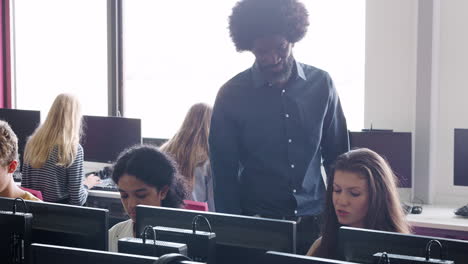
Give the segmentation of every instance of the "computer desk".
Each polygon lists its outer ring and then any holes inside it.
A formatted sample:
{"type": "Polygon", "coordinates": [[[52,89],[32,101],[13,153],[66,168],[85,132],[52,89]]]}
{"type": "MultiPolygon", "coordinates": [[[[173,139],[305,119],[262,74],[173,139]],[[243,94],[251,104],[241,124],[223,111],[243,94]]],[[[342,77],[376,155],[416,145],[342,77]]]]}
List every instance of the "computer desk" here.
{"type": "Polygon", "coordinates": [[[88,196],[93,197],[111,198],[112,198],[120,200],[120,193],[118,192],[112,191],[94,190],[93,191],[92,189],[88,191],[88,196]]]}
{"type": "Polygon", "coordinates": [[[435,205],[422,205],[423,209],[422,214],[408,214],[407,218],[409,222],[413,227],[413,233],[421,235],[435,236],[440,237],[457,239],[468,240],[468,218],[455,215],[454,212],[461,206],[435,205]]]}

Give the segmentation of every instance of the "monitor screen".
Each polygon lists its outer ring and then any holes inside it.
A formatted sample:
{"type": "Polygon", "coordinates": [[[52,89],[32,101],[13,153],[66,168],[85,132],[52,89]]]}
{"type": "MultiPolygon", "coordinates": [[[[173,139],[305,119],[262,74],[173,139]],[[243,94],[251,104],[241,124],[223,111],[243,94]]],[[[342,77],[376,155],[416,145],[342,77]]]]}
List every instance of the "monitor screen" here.
{"type": "Polygon", "coordinates": [[[454,132],[454,185],[459,186],[468,186],[468,129],[455,129],[454,132]]]}
{"type": "Polygon", "coordinates": [[[269,251],[265,254],[263,263],[274,264],[352,264],[354,263],[335,260],[320,258],[293,254],[271,251],[269,251]]]}
{"type": "Polygon", "coordinates": [[[141,135],[141,119],[134,119],[118,117],[83,116],[83,134],[82,143],[84,150],[84,155],[85,161],[111,163],[115,161],[120,153],[125,149],[134,145],[140,144],[142,140],[141,135]]]}
{"type": "Polygon", "coordinates": [[[350,143],[351,149],[358,148],[368,148],[376,152],[385,158],[389,163],[392,169],[397,177],[399,182],[398,187],[411,188],[412,184],[412,137],[410,132],[402,132],[370,131],[368,132],[350,132],[350,143]]]}
{"type": "MultiPolygon", "coordinates": [[[[102,250],[108,250],[108,210],[104,209],[93,208],[42,202],[26,201],[30,213],[33,213],[32,228],[32,242],[67,246],[84,248],[102,250]]],[[[0,197],[0,210],[12,210],[13,199],[0,197]]],[[[23,211],[22,204],[17,202],[18,211],[23,211]]]]}
{"type": "Polygon", "coordinates": [[[18,149],[20,161],[22,165],[24,150],[28,137],[31,136],[40,123],[40,111],[21,110],[15,109],[0,109],[0,120],[3,120],[9,123],[9,124],[18,138],[18,149]]]}
{"type": "MultiPolygon", "coordinates": [[[[426,236],[415,235],[373,230],[345,227],[341,227],[338,234],[338,255],[341,260],[351,261],[361,263],[373,263],[373,254],[380,252],[384,252],[396,254],[421,257],[425,257],[425,249],[428,242],[434,239],[439,240],[443,246],[442,253],[445,260],[452,260],[456,263],[465,263],[468,258],[468,241],[450,239],[426,236]]],[[[431,256],[435,258],[439,258],[441,251],[434,245],[431,249],[431,256]]]]}
{"type": "MultiPolygon", "coordinates": [[[[253,217],[209,212],[196,211],[180,209],[139,205],[136,210],[138,220],[136,226],[137,234],[140,234],[146,225],[188,229],[192,229],[192,221],[196,215],[204,215],[209,221],[213,231],[216,235],[216,258],[218,263],[256,263],[261,256],[268,250],[273,250],[291,253],[295,253],[296,247],[296,223],[292,221],[288,221],[253,217]]],[[[204,231],[209,231],[205,224],[200,221],[199,230],[204,231]]]]}

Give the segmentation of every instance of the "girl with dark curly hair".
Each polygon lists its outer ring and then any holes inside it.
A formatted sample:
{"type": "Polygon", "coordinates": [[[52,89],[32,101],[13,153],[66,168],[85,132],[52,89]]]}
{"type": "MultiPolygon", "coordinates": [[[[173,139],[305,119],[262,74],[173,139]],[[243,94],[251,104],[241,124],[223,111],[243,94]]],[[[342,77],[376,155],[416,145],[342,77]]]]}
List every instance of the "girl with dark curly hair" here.
{"type": "Polygon", "coordinates": [[[187,196],[187,188],[184,179],[178,176],[177,170],[174,161],[167,155],[157,149],[156,147],[144,145],[138,145],[123,151],[118,158],[114,166],[112,176],[113,181],[117,184],[123,206],[131,219],[117,224],[109,230],[109,251],[117,251],[117,240],[124,237],[135,237],[134,223],[136,222],[136,205],[142,205],[159,206],[176,208],[180,208],[184,205],[183,201],[187,196]]]}

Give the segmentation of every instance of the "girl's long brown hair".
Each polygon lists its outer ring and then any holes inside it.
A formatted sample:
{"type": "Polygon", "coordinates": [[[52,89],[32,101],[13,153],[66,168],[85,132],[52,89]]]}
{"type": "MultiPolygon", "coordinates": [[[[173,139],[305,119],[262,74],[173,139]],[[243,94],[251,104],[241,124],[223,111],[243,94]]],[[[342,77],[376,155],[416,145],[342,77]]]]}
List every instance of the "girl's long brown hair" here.
{"type": "Polygon", "coordinates": [[[177,163],[179,171],[187,180],[191,189],[193,189],[194,177],[194,169],[207,161],[209,157],[208,146],[208,140],[212,111],[212,107],[203,103],[197,103],[190,108],[184,120],[182,125],[176,134],[167,142],[160,149],[173,157],[177,163]]]}
{"type": "Polygon", "coordinates": [[[357,173],[367,180],[369,193],[369,206],[367,215],[365,221],[365,228],[369,229],[386,231],[404,233],[410,233],[410,227],[405,217],[404,212],[400,203],[397,190],[397,180],[392,170],[387,162],[378,153],[366,148],[362,148],[353,150],[343,154],[338,157],[333,168],[333,173],[328,179],[328,188],[326,194],[326,206],[324,218],[321,243],[314,255],[319,257],[336,258],[336,250],[338,230],[341,225],[338,221],[333,203],[333,193],[334,171],[343,171],[357,173]]]}

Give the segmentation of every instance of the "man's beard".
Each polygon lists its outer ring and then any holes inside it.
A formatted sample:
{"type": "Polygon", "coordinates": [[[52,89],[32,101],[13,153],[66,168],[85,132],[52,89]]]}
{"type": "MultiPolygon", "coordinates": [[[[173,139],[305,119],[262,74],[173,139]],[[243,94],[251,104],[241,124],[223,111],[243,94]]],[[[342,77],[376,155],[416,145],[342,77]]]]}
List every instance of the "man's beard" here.
{"type": "Polygon", "coordinates": [[[294,58],[291,54],[289,57],[285,59],[282,70],[278,72],[275,72],[268,68],[264,68],[260,67],[260,69],[264,77],[268,82],[273,83],[283,82],[287,81],[290,77],[291,76],[294,62],[294,58]]]}

